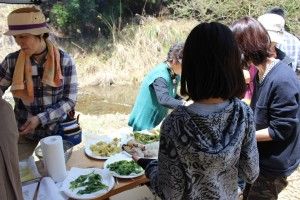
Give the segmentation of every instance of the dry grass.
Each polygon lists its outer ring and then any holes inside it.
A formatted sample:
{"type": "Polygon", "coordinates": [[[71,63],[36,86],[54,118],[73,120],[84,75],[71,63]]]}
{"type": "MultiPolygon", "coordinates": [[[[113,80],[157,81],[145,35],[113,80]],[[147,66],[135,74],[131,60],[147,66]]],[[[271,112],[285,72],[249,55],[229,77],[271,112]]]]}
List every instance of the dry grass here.
{"type": "MultiPolygon", "coordinates": [[[[73,44],[72,48],[67,48],[72,54],[77,64],[77,68],[80,86],[83,87],[87,85],[135,84],[139,84],[148,71],[157,64],[165,59],[168,48],[172,43],[179,41],[184,41],[188,33],[197,23],[197,21],[191,20],[165,20],[161,21],[158,19],[149,17],[143,18],[142,25],[129,25],[119,33],[115,33],[118,39],[116,43],[104,43],[102,37],[93,44],[97,50],[92,53],[83,54],[73,44]]],[[[198,13],[203,13],[210,4],[214,14],[219,12],[218,16],[224,16],[230,10],[237,10],[229,15],[225,21],[231,20],[235,19],[241,15],[247,13],[255,16],[264,12],[267,8],[277,4],[272,4],[272,0],[264,2],[264,4],[256,7],[249,1],[244,1],[248,4],[241,7],[237,4],[231,1],[226,1],[219,5],[213,4],[211,0],[206,0],[207,4],[203,5],[204,3],[200,1],[181,1],[177,3],[190,5],[189,8],[194,8],[202,6],[198,13]]],[[[285,5],[285,9],[288,11],[288,22],[296,25],[292,27],[298,34],[299,30],[299,23],[294,23],[299,21],[299,13],[293,11],[300,5],[296,2],[286,5],[284,3],[291,0],[282,0],[276,5],[285,5]]],[[[0,37],[0,60],[9,52],[16,50],[17,48],[12,39],[12,37],[0,37]]],[[[18,6],[1,5],[0,12],[1,19],[0,22],[0,30],[6,29],[6,16],[10,11],[18,6]]],[[[91,48],[87,42],[81,41],[80,44],[85,50],[91,48]]],[[[178,6],[177,11],[189,14],[190,10],[183,10],[187,8],[178,6]]],[[[209,15],[203,15],[201,21],[205,20],[209,21],[209,15]]],[[[78,43],[70,38],[69,43],[73,42],[78,43]]]]}
{"type": "MultiPolygon", "coordinates": [[[[82,54],[74,45],[72,49],[68,48],[73,55],[76,62],[80,86],[83,87],[87,85],[99,85],[122,84],[135,84],[140,82],[148,71],[157,64],[165,60],[169,46],[175,42],[184,41],[189,32],[197,22],[190,20],[167,20],[161,21],[154,18],[144,18],[143,25],[128,25],[123,31],[119,33],[119,40],[115,44],[111,44],[109,56],[107,57],[106,47],[101,45],[108,45],[102,43],[103,39],[94,45],[100,47],[97,52],[86,54],[82,54]]],[[[0,61],[9,53],[18,49],[12,37],[8,37],[3,35],[0,38],[0,61]]],[[[0,12],[0,31],[3,32],[7,29],[6,20],[8,13],[21,5],[1,5],[0,12]]]]}
{"type": "Polygon", "coordinates": [[[234,21],[238,19],[243,16],[251,16],[256,18],[275,6],[283,8],[285,11],[286,18],[286,23],[290,29],[291,32],[299,36],[300,36],[300,17],[299,13],[300,5],[300,1],[290,0],[263,0],[265,1],[257,0],[242,0],[238,1],[234,0],[192,0],[194,1],[186,0],[175,0],[168,6],[174,10],[174,17],[180,17],[187,18],[192,17],[202,22],[207,21],[218,21],[225,24],[230,25],[234,21]]]}
{"type": "Polygon", "coordinates": [[[115,43],[111,56],[106,60],[101,60],[101,55],[100,57],[93,54],[77,58],[78,72],[83,84],[101,85],[104,84],[134,84],[139,83],[147,72],[158,63],[166,59],[167,51],[170,45],[175,42],[184,41],[189,31],[193,28],[197,21],[188,20],[169,20],[159,21],[158,19],[148,18],[142,26],[129,26],[120,33],[121,36],[119,42],[115,43]],[[85,66],[84,68],[80,66],[85,66]]]}
{"type": "Polygon", "coordinates": [[[11,52],[16,51],[18,48],[14,41],[13,37],[4,36],[3,34],[7,29],[7,15],[13,10],[20,7],[24,7],[24,5],[11,5],[1,4],[0,11],[0,60],[2,61],[7,54],[11,52]]]}

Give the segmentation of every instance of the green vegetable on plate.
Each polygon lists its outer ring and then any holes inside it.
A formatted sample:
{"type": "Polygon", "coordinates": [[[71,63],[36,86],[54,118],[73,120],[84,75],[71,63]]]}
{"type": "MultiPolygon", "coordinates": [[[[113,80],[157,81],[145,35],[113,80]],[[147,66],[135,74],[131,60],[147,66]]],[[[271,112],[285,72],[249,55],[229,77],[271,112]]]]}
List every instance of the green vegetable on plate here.
{"type": "Polygon", "coordinates": [[[77,192],[78,195],[88,194],[99,191],[99,190],[106,189],[109,187],[107,186],[101,182],[102,180],[102,178],[100,174],[96,174],[94,171],[86,175],[82,175],[75,179],[75,180],[70,182],[70,184],[69,189],[73,190],[82,187],[84,187],[77,192]]]}
{"type": "Polygon", "coordinates": [[[113,171],[120,175],[128,175],[133,174],[131,173],[137,174],[141,173],[143,171],[142,167],[141,167],[134,161],[133,160],[129,161],[125,160],[121,160],[107,165],[107,169],[108,168],[111,170],[109,171],[113,171]]]}

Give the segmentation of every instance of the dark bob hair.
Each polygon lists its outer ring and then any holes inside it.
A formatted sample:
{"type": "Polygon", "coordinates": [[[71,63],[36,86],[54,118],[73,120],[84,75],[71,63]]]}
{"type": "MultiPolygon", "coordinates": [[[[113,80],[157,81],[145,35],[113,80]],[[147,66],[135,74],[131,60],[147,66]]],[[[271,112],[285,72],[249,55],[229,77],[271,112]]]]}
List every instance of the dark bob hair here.
{"type": "Polygon", "coordinates": [[[270,47],[271,49],[271,41],[267,31],[257,20],[251,17],[244,17],[234,22],[231,26],[231,29],[234,34],[236,40],[240,49],[243,54],[244,59],[243,64],[246,65],[250,64],[251,62],[255,65],[265,64],[267,62],[267,58],[271,56],[270,47]]]}
{"type": "Polygon", "coordinates": [[[186,95],[194,101],[197,101],[210,98],[221,98],[225,100],[237,97],[243,97],[246,85],[241,66],[241,56],[237,44],[231,31],[227,26],[216,22],[210,23],[202,23],[196,26],[190,33],[185,43],[183,54],[181,82],[181,94],[186,95]]]}

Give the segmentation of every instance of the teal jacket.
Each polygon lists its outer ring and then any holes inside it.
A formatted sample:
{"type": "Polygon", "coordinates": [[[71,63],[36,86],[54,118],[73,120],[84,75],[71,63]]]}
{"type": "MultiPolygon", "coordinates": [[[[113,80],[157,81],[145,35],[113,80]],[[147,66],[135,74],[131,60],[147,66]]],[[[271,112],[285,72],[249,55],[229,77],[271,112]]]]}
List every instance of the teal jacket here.
{"type": "Polygon", "coordinates": [[[131,113],[129,119],[128,125],[132,127],[134,131],[147,130],[151,129],[158,125],[163,119],[167,114],[168,110],[169,109],[159,104],[154,89],[151,85],[155,79],[160,78],[164,78],[168,85],[169,93],[172,97],[176,96],[177,85],[178,81],[174,85],[171,76],[168,69],[168,65],[166,63],[162,63],[157,65],[154,69],[149,72],[144,79],[141,85],[139,93],[137,97],[131,113]]]}

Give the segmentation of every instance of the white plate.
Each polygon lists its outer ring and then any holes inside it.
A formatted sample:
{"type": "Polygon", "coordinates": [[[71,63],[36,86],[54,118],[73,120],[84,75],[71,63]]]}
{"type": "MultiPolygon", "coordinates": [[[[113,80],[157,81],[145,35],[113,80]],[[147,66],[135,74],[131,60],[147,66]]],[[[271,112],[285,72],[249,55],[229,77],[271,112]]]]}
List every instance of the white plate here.
{"type": "Polygon", "coordinates": [[[85,146],[85,152],[89,157],[97,159],[104,160],[109,158],[109,156],[100,156],[95,154],[91,151],[90,146],[94,144],[89,144],[85,146]]]}
{"type": "Polygon", "coordinates": [[[120,140],[119,144],[120,148],[120,152],[121,150],[121,146],[122,144],[126,144],[132,137],[131,137],[127,134],[119,134],[119,137],[115,136],[115,134],[110,134],[112,135],[101,135],[96,137],[98,138],[93,138],[93,140],[89,140],[85,146],[85,152],[89,157],[102,160],[108,159],[111,156],[103,156],[97,155],[91,151],[90,147],[98,142],[102,141],[107,143],[112,142],[113,139],[115,138],[119,138],[120,140]]]}
{"type": "Polygon", "coordinates": [[[80,168],[71,168],[66,178],[63,182],[62,186],[62,190],[68,197],[76,199],[92,199],[97,198],[105,194],[111,190],[114,186],[115,182],[113,177],[110,173],[109,170],[96,168],[88,168],[84,169],[80,168]],[[90,173],[93,172],[93,171],[98,174],[102,175],[102,183],[108,186],[108,188],[106,189],[100,190],[96,192],[88,194],[78,195],[77,192],[81,189],[84,187],[81,187],[73,190],[73,192],[70,188],[69,190],[70,182],[73,181],[81,175],[85,175],[90,173]]]}
{"type": "MultiPolygon", "coordinates": [[[[131,155],[130,155],[126,152],[122,152],[117,154],[116,154],[112,156],[104,162],[104,169],[108,169],[109,170],[106,166],[112,163],[123,160],[131,161],[132,160],[131,155]]],[[[133,178],[141,176],[144,174],[144,170],[138,174],[133,173],[129,175],[121,175],[113,171],[110,171],[112,175],[118,178],[133,178]]]]}
{"type": "MultiPolygon", "coordinates": [[[[137,153],[137,154],[140,158],[149,159],[157,159],[158,157],[159,146],[159,142],[155,142],[151,143],[145,145],[137,142],[133,142],[136,143],[138,145],[144,145],[145,149],[144,150],[140,150],[142,149],[137,147],[132,147],[139,150],[137,153]],[[146,153],[146,157],[145,155],[146,153]]],[[[123,147],[123,145],[122,144],[123,153],[125,153],[131,156],[135,153],[133,152],[127,152],[123,147]]],[[[128,142],[127,144],[124,145],[128,145],[128,142]]],[[[132,148],[131,151],[133,151],[132,148]]]]}
{"type": "MultiPolygon", "coordinates": [[[[97,159],[104,160],[109,158],[111,156],[102,156],[94,154],[96,153],[91,152],[93,151],[89,148],[93,145],[101,141],[104,142],[108,143],[113,142],[111,141],[115,138],[114,137],[110,137],[106,135],[103,135],[99,137],[99,139],[92,141],[91,141],[85,145],[85,153],[90,157],[97,159]]],[[[120,142],[119,145],[119,146],[121,146],[120,142]]],[[[120,151],[121,151],[121,147],[120,147],[120,151]]]]}

